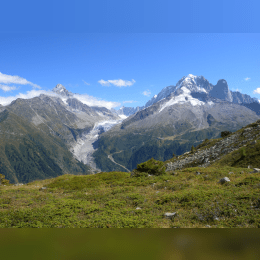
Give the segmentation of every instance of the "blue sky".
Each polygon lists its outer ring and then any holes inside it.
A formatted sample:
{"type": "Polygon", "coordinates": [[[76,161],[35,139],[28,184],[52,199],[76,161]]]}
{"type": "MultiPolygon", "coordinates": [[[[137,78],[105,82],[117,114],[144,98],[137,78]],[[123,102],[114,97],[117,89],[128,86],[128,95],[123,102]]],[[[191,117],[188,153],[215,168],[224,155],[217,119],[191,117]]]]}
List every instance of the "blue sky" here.
{"type": "MultiPolygon", "coordinates": [[[[196,1],[176,2],[176,6],[171,6],[171,1],[164,1],[160,5],[154,1],[141,1],[128,4],[116,1],[97,1],[95,7],[89,0],[84,7],[79,1],[69,2],[65,1],[60,6],[53,4],[51,9],[47,4],[35,5],[29,7],[39,10],[37,14],[28,8],[21,14],[22,5],[12,12],[13,16],[0,31],[0,103],[5,104],[18,97],[29,98],[52,89],[56,84],[60,83],[73,93],[84,94],[84,102],[118,108],[122,106],[142,106],[154,95],[161,91],[166,86],[175,85],[180,78],[189,74],[203,76],[215,85],[219,79],[225,79],[228,83],[230,90],[237,90],[241,92],[260,99],[260,92],[255,91],[260,87],[260,38],[255,1],[249,1],[247,5],[243,4],[234,6],[223,1],[214,2],[196,1]],[[183,10],[178,13],[177,9],[183,10]]],[[[7,11],[12,6],[8,3],[3,3],[7,11]]],[[[6,18],[1,17],[2,21],[6,18]]]]}

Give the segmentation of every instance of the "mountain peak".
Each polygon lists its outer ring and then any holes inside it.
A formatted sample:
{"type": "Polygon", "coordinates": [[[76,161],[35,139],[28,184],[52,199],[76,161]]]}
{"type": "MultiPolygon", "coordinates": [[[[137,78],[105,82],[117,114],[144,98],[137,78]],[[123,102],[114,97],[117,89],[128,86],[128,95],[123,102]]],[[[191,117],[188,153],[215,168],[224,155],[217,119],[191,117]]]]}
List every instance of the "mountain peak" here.
{"type": "Polygon", "coordinates": [[[66,89],[62,84],[58,84],[54,87],[52,91],[60,95],[70,97],[74,95],[66,89]]]}

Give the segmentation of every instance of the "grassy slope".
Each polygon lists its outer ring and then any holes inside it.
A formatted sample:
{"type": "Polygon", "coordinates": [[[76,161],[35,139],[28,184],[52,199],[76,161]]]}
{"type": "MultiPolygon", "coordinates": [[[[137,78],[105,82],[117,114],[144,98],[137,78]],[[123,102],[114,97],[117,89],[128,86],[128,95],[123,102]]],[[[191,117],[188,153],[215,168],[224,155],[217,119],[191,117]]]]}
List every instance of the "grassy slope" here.
{"type": "Polygon", "coordinates": [[[1,186],[0,213],[0,227],[161,227],[204,227],[208,224],[212,227],[260,227],[259,203],[260,173],[249,174],[250,169],[228,167],[228,165],[220,168],[211,167],[205,168],[188,168],[181,171],[177,171],[177,175],[170,175],[142,177],[131,177],[130,173],[118,172],[101,173],[87,176],[62,175],[56,178],[41,181],[37,181],[21,186],[1,186]],[[230,177],[231,183],[220,185],[217,180],[226,176],[230,177]],[[177,216],[172,220],[168,219],[163,216],[165,212],[177,212],[177,216]],[[198,175],[194,174],[198,170],[204,174],[198,175]],[[48,188],[42,190],[43,186],[48,188]]]}

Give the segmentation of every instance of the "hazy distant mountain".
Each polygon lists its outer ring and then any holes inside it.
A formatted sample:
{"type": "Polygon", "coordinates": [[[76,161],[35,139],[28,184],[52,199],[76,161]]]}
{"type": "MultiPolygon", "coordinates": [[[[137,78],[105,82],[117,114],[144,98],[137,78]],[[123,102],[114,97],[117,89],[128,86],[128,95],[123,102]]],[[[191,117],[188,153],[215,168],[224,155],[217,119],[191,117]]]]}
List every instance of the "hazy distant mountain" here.
{"type": "Polygon", "coordinates": [[[135,108],[133,107],[124,107],[124,106],[120,108],[117,112],[118,115],[122,115],[129,116],[136,113],[137,112],[142,109],[143,109],[143,107],[139,107],[139,106],[135,108]]]}

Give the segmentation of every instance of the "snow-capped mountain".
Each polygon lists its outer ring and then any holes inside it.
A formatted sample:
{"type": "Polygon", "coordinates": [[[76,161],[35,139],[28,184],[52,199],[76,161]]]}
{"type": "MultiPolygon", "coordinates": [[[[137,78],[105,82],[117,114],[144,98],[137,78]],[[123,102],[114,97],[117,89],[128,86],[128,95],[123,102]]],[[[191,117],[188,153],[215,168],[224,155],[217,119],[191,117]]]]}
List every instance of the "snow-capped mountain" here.
{"type": "MultiPolygon", "coordinates": [[[[114,160],[130,170],[136,167],[137,164],[152,157],[162,160],[166,160],[170,158],[172,152],[178,155],[190,149],[191,145],[197,145],[206,138],[218,138],[222,130],[235,131],[248,124],[254,122],[259,119],[260,111],[260,106],[259,101],[249,96],[236,92],[230,91],[226,80],[219,80],[216,85],[212,84],[202,76],[195,76],[190,74],[180,79],[175,86],[169,86],[165,88],[147,102],[145,106],[129,116],[117,126],[102,134],[99,141],[100,145],[98,156],[102,154],[109,154],[110,150],[118,151],[114,158],[114,160]],[[110,143],[109,152],[106,148],[108,143],[110,143]]],[[[104,171],[111,170],[108,162],[103,168],[99,158],[95,157],[96,164],[104,171]]],[[[128,111],[136,111],[133,109],[128,108],[128,111]]],[[[124,107],[120,110],[124,113],[124,107]]]]}
{"type": "Polygon", "coordinates": [[[195,76],[191,74],[183,77],[177,82],[175,86],[173,85],[164,88],[156,95],[150,100],[146,103],[145,107],[148,107],[153,104],[167,97],[172,93],[176,93],[177,95],[182,92],[180,90],[184,87],[192,93],[205,93],[212,97],[231,102],[239,104],[246,103],[252,103],[257,102],[257,98],[251,98],[248,94],[243,94],[237,91],[235,92],[230,91],[226,80],[222,79],[218,81],[216,85],[209,83],[209,81],[202,76],[195,76]]]}
{"type": "Polygon", "coordinates": [[[54,87],[52,91],[62,96],[67,97],[72,97],[73,95],[73,93],[68,91],[62,84],[58,84],[54,87]]]}

